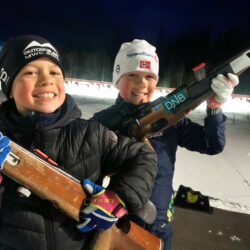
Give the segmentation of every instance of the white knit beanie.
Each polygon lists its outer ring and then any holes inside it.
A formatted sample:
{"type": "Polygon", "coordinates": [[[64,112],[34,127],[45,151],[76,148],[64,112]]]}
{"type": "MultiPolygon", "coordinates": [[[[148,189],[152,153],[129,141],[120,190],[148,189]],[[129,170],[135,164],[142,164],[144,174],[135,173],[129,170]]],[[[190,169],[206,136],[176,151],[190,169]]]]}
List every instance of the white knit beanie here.
{"type": "Polygon", "coordinates": [[[114,86],[117,86],[117,83],[120,77],[125,74],[130,72],[137,71],[153,73],[157,78],[158,82],[159,63],[159,59],[156,53],[156,48],[147,42],[148,41],[135,39],[131,42],[123,43],[115,59],[113,71],[113,82],[114,86]]]}

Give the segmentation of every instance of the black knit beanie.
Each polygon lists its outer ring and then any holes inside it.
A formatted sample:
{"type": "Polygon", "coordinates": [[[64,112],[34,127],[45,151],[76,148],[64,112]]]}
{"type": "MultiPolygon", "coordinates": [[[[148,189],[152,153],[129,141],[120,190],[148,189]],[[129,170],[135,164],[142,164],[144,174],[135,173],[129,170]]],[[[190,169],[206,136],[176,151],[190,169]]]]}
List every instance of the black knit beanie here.
{"type": "Polygon", "coordinates": [[[60,55],[56,48],[47,40],[41,37],[33,35],[24,35],[10,38],[0,52],[0,81],[2,90],[6,97],[9,98],[13,82],[16,76],[23,67],[28,63],[37,59],[41,57],[47,57],[57,64],[61,69],[64,76],[64,71],[63,66],[60,55]]]}

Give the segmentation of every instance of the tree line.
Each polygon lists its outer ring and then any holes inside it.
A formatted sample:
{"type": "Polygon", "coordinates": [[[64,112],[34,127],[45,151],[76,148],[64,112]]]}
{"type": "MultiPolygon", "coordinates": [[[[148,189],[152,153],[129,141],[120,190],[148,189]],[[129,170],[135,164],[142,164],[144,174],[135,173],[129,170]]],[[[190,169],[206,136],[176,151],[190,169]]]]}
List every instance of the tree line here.
{"type": "MultiPolygon", "coordinates": [[[[158,37],[155,39],[145,37],[145,39],[156,47],[160,63],[159,82],[158,86],[175,88],[191,82],[195,80],[192,68],[202,62],[206,63],[206,72],[208,73],[222,63],[241,52],[250,48],[250,31],[247,32],[246,29],[233,28],[221,33],[215,34],[208,28],[203,28],[202,30],[190,31],[173,35],[166,33],[163,28],[158,32],[158,37]]],[[[112,82],[112,77],[113,65],[116,54],[123,42],[132,41],[136,36],[125,37],[119,30],[114,32],[112,36],[105,37],[101,41],[97,39],[96,41],[86,39],[80,42],[76,39],[67,43],[62,46],[66,71],[66,76],[70,78],[74,78],[112,82]]],[[[240,79],[240,85],[235,89],[235,93],[250,95],[250,73],[246,72],[240,79]]]]}

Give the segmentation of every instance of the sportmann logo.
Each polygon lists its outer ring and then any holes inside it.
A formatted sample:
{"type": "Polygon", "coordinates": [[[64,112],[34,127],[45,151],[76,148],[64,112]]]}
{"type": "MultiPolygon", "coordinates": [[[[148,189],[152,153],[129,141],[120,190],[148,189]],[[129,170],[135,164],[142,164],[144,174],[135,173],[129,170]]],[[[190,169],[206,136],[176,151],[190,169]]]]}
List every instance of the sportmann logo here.
{"type": "Polygon", "coordinates": [[[31,41],[33,42],[29,43],[23,51],[23,52],[25,59],[28,59],[34,57],[38,55],[50,56],[55,58],[55,59],[59,61],[59,56],[55,48],[49,43],[40,44],[40,43],[36,41],[31,41]]]}
{"type": "Polygon", "coordinates": [[[144,51],[140,51],[142,52],[131,52],[127,54],[127,57],[131,58],[132,57],[138,56],[142,56],[154,58],[156,56],[154,54],[148,53],[144,51]]]}
{"type": "Polygon", "coordinates": [[[6,85],[7,85],[7,84],[9,77],[7,73],[4,68],[1,68],[0,75],[0,84],[4,83],[2,84],[6,85]]]}

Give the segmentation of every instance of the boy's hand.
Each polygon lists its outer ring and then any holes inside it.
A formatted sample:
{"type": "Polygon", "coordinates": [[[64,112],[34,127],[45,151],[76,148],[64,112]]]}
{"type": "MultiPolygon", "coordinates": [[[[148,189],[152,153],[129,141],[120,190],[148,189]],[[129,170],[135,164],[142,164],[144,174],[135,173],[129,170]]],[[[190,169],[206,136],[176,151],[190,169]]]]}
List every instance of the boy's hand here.
{"type": "Polygon", "coordinates": [[[2,166],[7,157],[7,156],[11,151],[11,147],[9,145],[10,141],[8,137],[3,136],[1,132],[0,133],[0,171],[2,168],[2,166]]]}
{"type": "Polygon", "coordinates": [[[224,103],[230,98],[235,86],[237,86],[239,82],[239,80],[238,76],[230,73],[229,74],[228,72],[227,77],[221,74],[219,74],[214,78],[212,80],[211,88],[212,88],[215,94],[215,95],[207,99],[207,104],[209,108],[213,109],[220,108],[223,103],[224,103]]]}
{"type": "Polygon", "coordinates": [[[100,231],[105,230],[109,228],[121,217],[127,213],[127,211],[123,202],[116,193],[110,190],[107,190],[100,186],[94,183],[87,179],[82,182],[83,187],[88,193],[92,195],[89,200],[87,205],[80,213],[80,223],[76,224],[78,229],[83,232],[88,232],[94,229],[100,231]]]}

